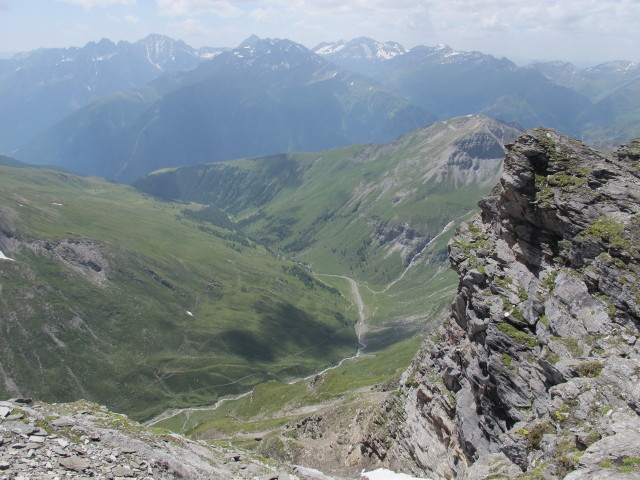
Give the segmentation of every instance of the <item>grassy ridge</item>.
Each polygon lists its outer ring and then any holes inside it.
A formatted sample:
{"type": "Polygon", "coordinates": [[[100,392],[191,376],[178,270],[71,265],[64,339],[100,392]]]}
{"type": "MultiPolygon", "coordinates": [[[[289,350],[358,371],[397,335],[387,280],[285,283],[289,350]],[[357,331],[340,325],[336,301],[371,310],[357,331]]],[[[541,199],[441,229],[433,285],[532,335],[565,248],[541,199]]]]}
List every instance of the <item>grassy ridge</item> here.
{"type": "Polygon", "coordinates": [[[310,285],[303,282],[291,267],[299,268],[249,241],[239,242],[232,232],[193,219],[184,214],[184,205],[157,202],[126,186],[45,170],[0,168],[1,241],[15,262],[0,262],[1,314],[4,383],[0,383],[0,395],[27,394],[51,401],[69,400],[83,396],[144,419],[168,407],[212,403],[218,396],[240,391],[263,380],[287,378],[310,372],[331,361],[351,354],[357,344],[353,328],[356,317],[340,293],[318,282],[310,285]]]}

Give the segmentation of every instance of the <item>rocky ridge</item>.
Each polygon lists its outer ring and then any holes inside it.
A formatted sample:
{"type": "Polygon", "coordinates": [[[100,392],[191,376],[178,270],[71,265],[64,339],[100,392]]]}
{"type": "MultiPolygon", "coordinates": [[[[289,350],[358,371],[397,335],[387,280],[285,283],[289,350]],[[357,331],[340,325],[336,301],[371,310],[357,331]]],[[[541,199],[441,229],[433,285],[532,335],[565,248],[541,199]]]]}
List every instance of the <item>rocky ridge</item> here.
{"type": "Polygon", "coordinates": [[[266,461],[253,454],[189,439],[175,434],[150,429],[90,402],[83,401],[67,404],[51,404],[35,403],[30,399],[14,399],[9,401],[0,401],[0,480],[25,480],[31,479],[46,480],[80,478],[123,479],[133,478],[150,480],[191,479],[311,480],[318,477],[302,468],[282,466],[273,461],[266,461]]]}
{"type": "Polygon", "coordinates": [[[598,478],[621,479],[640,478],[640,281],[640,139],[627,144],[610,158],[550,129],[535,129],[523,134],[507,150],[501,183],[480,203],[481,213],[460,227],[449,248],[452,265],[461,278],[450,316],[424,344],[402,381],[403,389],[386,404],[386,421],[374,425],[361,443],[363,454],[377,458],[390,467],[436,478],[491,479],[497,478],[586,480],[598,478]]]}

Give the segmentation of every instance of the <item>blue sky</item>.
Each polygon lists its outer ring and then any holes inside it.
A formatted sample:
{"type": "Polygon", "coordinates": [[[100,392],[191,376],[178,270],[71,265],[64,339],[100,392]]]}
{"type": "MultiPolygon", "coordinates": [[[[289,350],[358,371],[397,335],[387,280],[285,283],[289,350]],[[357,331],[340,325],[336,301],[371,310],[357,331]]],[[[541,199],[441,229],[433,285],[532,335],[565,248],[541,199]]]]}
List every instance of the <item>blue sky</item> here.
{"type": "Polygon", "coordinates": [[[521,62],[536,60],[566,60],[585,66],[618,59],[640,61],[640,0],[325,0],[0,0],[0,52],[19,52],[44,47],[80,46],[104,37],[114,40],[136,41],[153,32],[181,39],[193,46],[233,47],[252,34],[262,37],[288,38],[311,48],[321,42],[367,36],[381,41],[394,40],[406,46],[448,44],[457,50],[477,50],[521,62]]]}

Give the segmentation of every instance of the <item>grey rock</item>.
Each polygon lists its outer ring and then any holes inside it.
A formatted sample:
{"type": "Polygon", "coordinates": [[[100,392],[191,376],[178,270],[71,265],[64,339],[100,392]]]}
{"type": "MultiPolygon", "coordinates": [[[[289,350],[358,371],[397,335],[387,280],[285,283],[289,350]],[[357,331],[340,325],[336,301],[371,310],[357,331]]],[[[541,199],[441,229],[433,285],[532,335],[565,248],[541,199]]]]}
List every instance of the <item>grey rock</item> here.
{"type": "Polygon", "coordinates": [[[212,446],[172,434],[170,442],[164,437],[159,437],[144,427],[129,421],[123,423],[120,416],[109,413],[103,408],[99,415],[90,413],[97,411],[97,405],[82,401],[72,404],[38,405],[38,409],[2,401],[2,407],[22,409],[34,425],[4,420],[0,425],[2,435],[0,445],[0,461],[5,463],[9,479],[45,479],[52,480],[66,478],[140,478],[159,480],[229,478],[248,479],[259,478],[264,475],[277,475],[281,478],[286,478],[286,472],[290,467],[275,468],[272,464],[268,466],[255,456],[212,446]],[[225,465],[224,458],[231,454],[242,455],[242,462],[225,465]],[[56,431],[51,435],[46,435],[46,431],[56,431]],[[73,428],[60,428],[63,424],[73,428]]]}
{"type": "Polygon", "coordinates": [[[72,456],[67,458],[63,458],[59,460],[59,464],[68,470],[76,471],[77,472],[81,472],[89,468],[91,464],[87,459],[80,457],[76,456],[72,456]]]}
{"type": "Polygon", "coordinates": [[[489,454],[480,457],[458,480],[492,480],[502,478],[513,478],[522,473],[521,469],[507,458],[503,453],[489,454]]]}
{"type": "Polygon", "coordinates": [[[134,477],[135,473],[130,468],[122,466],[115,466],[111,471],[111,472],[114,476],[121,477],[134,477]]]}
{"type": "Polygon", "coordinates": [[[69,427],[75,425],[75,422],[73,418],[65,416],[52,420],[51,425],[52,425],[56,427],[69,427]]]}
{"type": "Polygon", "coordinates": [[[6,420],[20,420],[24,418],[25,417],[24,414],[20,413],[16,413],[16,414],[7,415],[6,420]]]}
{"type": "Polygon", "coordinates": [[[24,445],[27,450],[32,449],[36,449],[41,448],[43,447],[43,443],[39,442],[28,442],[24,445]]]}
{"type": "Polygon", "coordinates": [[[615,468],[594,467],[589,469],[579,469],[564,477],[564,480],[637,480],[640,476],[637,472],[622,472],[615,468]]]}
{"type": "Polygon", "coordinates": [[[523,134],[508,149],[500,184],[480,202],[481,213],[460,227],[449,245],[450,262],[461,279],[446,327],[425,341],[404,379],[411,377],[401,393],[406,399],[391,431],[396,440],[387,453],[386,462],[411,471],[418,470],[433,478],[483,478],[493,455],[505,455],[508,465],[527,471],[541,464],[543,479],[561,478],[575,470],[575,479],[628,477],[629,471],[602,471],[601,461],[620,461],[624,455],[640,457],[640,424],[640,351],[638,329],[640,321],[640,181],[636,161],[627,161],[628,153],[640,149],[640,140],[609,158],[550,129],[536,129],[523,134]]]}
{"type": "Polygon", "coordinates": [[[24,423],[12,421],[8,421],[3,424],[3,427],[7,430],[19,435],[28,436],[32,434],[37,431],[36,427],[24,423]]]}
{"type": "Polygon", "coordinates": [[[0,406],[0,419],[7,417],[11,412],[11,409],[7,408],[9,407],[0,406]]]}

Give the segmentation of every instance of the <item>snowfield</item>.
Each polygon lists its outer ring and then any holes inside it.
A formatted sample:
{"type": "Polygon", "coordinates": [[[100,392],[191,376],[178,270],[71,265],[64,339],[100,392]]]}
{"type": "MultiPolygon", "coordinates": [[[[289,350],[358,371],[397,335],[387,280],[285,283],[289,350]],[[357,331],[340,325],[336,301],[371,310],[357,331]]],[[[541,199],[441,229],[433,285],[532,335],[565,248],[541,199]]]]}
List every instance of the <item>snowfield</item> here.
{"type": "Polygon", "coordinates": [[[364,478],[368,480],[432,480],[427,478],[417,477],[412,476],[402,473],[398,473],[385,469],[379,469],[369,472],[362,472],[361,475],[364,478]]]}
{"type": "Polygon", "coordinates": [[[8,257],[7,258],[1,250],[0,252],[0,260],[12,261],[16,261],[13,259],[8,257]]]}

